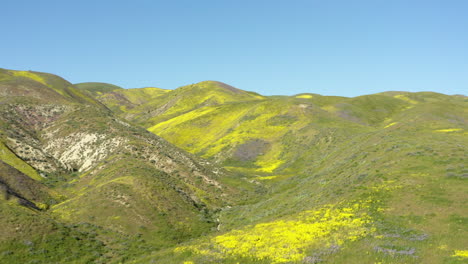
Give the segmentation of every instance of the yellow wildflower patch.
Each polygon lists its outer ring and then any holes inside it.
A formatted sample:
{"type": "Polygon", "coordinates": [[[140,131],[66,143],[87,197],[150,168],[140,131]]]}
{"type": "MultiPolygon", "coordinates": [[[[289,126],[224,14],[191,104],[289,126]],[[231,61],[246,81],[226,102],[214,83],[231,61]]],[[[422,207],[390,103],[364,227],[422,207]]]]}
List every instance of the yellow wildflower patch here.
{"type": "Polygon", "coordinates": [[[435,132],[446,132],[444,133],[450,132],[454,132],[464,130],[461,128],[452,128],[448,129],[445,129],[435,130],[435,132]]]}
{"type": "Polygon", "coordinates": [[[282,146],[280,145],[273,145],[269,152],[265,155],[259,157],[255,164],[260,167],[257,171],[271,173],[284,163],[284,161],[280,159],[280,157],[282,150],[282,146]]]}
{"type": "Polygon", "coordinates": [[[294,97],[304,99],[310,99],[314,97],[311,95],[305,94],[303,95],[298,95],[294,97]]]}
{"type": "Polygon", "coordinates": [[[31,72],[25,71],[12,71],[13,75],[19,77],[25,77],[31,79],[32,79],[43,84],[47,86],[49,86],[45,80],[45,79],[38,75],[31,72]]]}
{"type": "Polygon", "coordinates": [[[256,177],[257,180],[269,180],[277,178],[279,176],[262,176],[264,177],[259,176],[261,177],[256,177]]]}
{"type": "MultiPolygon", "coordinates": [[[[402,188],[402,185],[397,183],[395,180],[387,180],[382,183],[378,185],[371,187],[371,189],[377,192],[382,191],[391,191],[393,190],[402,188]]],[[[370,202],[369,200],[368,202],[370,202]]]]}
{"type": "Polygon", "coordinates": [[[468,250],[455,250],[454,255],[453,253],[452,257],[456,257],[465,258],[463,259],[468,258],[468,250]]]}
{"type": "Polygon", "coordinates": [[[15,77],[23,77],[31,79],[51,88],[61,95],[67,96],[67,94],[61,89],[49,84],[46,79],[42,76],[38,74],[28,71],[11,71],[15,77]]]}
{"type": "Polygon", "coordinates": [[[393,97],[407,102],[408,102],[412,104],[417,104],[418,102],[407,97],[408,96],[402,95],[397,95],[393,97]]]}
{"type": "Polygon", "coordinates": [[[264,172],[272,172],[285,162],[284,161],[278,160],[274,160],[270,161],[269,160],[265,161],[260,161],[255,163],[263,168],[256,169],[259,171],[264,172]]]}
{"type": "Polygon", "coordinates": [[[216,236],[208,242],[195,245],[178,247],[175,252],[191,251],[196,254],[208,256],[219,259],[230,257],[242,257],[269,260],[273,263],[282,263],[300,261],[305,258],[308,250],[319,247],[343,244],[346,241],[354,241],[376,230],[369,226],[372,218],[363,211],[369,206],[364,203],[356,203],[344,208],[335,208],[329,206],[313,211],[305,211],[297,215],[292,220],[282,220],[250,226],[240,230],[234,230],[222,235],[216,236]]]}

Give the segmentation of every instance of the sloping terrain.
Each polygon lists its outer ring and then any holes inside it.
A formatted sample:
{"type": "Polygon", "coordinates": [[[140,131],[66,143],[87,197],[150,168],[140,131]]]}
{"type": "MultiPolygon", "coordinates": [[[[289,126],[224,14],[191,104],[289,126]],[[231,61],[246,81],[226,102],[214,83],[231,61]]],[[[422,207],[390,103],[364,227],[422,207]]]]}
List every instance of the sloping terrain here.
{"type": "Polygon", "coordinates": [[[218,82],[208,81],[169,90],[156,88],[124,89],[101,83],[72,84],[48,74],[2,70],[0,77],[0,159],[0,187],[3,194],[0,223],[5,225],[0,243],[0,262],[57,261],[66,256],[65,262],[90,263],[441,263],[464,263],[468,258],[468,228],[467,193],[468,101],[465,96],[451,96],[429,92],[388,92],[351,98],[310,94],[266,97],[218,82]]]}
{"type": "MultiPolygon", "coordinates": [[[[174,106],[189,109],[172,116],[158,113],[143,124],[150,131],[188,151],[208,159],[245,179],[245,183],[236,186],[243,189],[253,185],[258,197],[246,204],[224,209],[220,216],[220,234],[195,241],[169,252],[163,252],[137,260],[143,262],[157,259],[162,263],[171,263],[175,259],[197,263],[317,263],[321,262],[340,263],[463,263],[466,250],[467,210],[466,162],[467,154],[467,99],[463,96],[450,96],[434,93],[387,92],[353,98],[320,96],[315,94],[304,94],[288,97],[283,96],[265,97],[252,100],[244,98],[224,103],[199,105],[176,101],[174,106]],[[302,224],[303,230],[290,231],[291,227],[302,224]],[[341,217],[344,213],[349,215],[351,223],[341,217]],[[330,215],[318,217],[325,211],[330,209],[330,215]],[[359,226],[351,227],[354,220],[359,226]]],[[[150,105],[157,105],[161,99],[156,98],[150,105]]],[[[167,92],[168,97],[180,91],[167,92]]]]}
{"type": "Polygon", "coordinates": [[[97,96],[114,91],[115,90],[123,90],[123,88],[112,84],[96,82],[86,82],[84,83],[80,83],[74,84],[74,87],[80,90],[83,90],[89,93],[93,97],[97,96]]]}
{"type": "Polygon", "coordinates": [[[126,119],[145,126],[149,126],[149,124],[156,124],[160,122],[206,106],[215,106],[233,102],[243,101],[262,100],[264,97],[255,93],[244,91],[220,82],[212,81],[206,81],[200,83],[184,86],[174,90],[165,90],[157,88],[152,88],[130,89],[123,91],[120,90],[98,96],[96,98],[105,104],[111,109],[116,109],[120,116],[126,119]]]}
{"type": "MultiPolygon", "coordinates": [[[[161,96],[170,91],[158,88],[152,87],[129,89],[114,89],[111,87],[112,90],[105,90],[100,86],[94,84],[96,83],[84,83],[80,84],[76,84],[77,88],[88,92],[97,99],[106,105],[110,109],[115,113],[120,114],[126,113],[139,106],[147,103],[161,96]]],[[[135,112],[139,112],[137,109],[135,112]]]]}
{"type": "MultiPolygon", "coordinates": [[[[134,127],[115,117],[106,107],[60,78],[48,74],[2,70],[0,85],[2,96],[0,100],[0,115],[2,151],[1,176],[2,195],[7,198],[2,206],[8,211],[2,217],[24,211],[16,206],[26,204],[34,211],[28,212],[45,221],[56,221],[65,226],[85,223],[118,234],[138,236],[142,239],[150,238],[152,247],[167,247],[173,243],[208,232],[217,225],[213,213],[223,204],[229,202],[228,189],[216,180],[224,173],[216,167],[204,165],[195,157],[169,144],[164,140],[138,127],[134,127]],[[10,203],[12,196],[18,199],[19,203],[10,203]]],[[[14,251],[5,259],[15,259],[25,252],[14,251]]],[[[36,258],[30,255],[32,261],[36,258]]]]}

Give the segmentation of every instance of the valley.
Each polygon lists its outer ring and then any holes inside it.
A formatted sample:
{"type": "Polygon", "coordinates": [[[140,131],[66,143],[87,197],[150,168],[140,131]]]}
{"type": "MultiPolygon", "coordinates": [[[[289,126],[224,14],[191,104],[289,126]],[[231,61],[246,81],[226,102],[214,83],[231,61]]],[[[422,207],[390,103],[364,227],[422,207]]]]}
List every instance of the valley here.
{"type": "Polygon", "coordinates": [[[107,83],[85,83],[73,84],[58,76],[46,73],[0,69],[0,224],[0,263],[308,263],[465,263],[468,259],[467,161],[468,151],[468,98],[463,95],[448,95],[432,92],[385,92],[350,98],[306,93],[290,96],[266,96],[236,88],[218,81],[206,81],[169,90],[154,87],[126,89],[107,83]]]}

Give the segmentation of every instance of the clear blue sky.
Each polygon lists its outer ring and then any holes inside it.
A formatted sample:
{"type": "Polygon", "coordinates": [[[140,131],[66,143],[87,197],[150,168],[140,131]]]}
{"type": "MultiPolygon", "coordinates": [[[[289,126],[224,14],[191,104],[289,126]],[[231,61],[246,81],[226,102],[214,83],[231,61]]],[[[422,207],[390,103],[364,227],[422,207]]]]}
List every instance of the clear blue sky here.
{"type": "Polygon", "coordinates": [[[330,0],[170,0],[126,1],[82,0],[78,1],[14,0],[2,1],[0,11],[1,32],[0,47],[0,68],[42,71],[57,74],[74,83],[89,81],[109,82],[127,88],[154,86],[169,89],[205,80],[222,81],[242,89],[256,91],[265,95],[309,92],[330,95],[353,96],[391,90],[422,91],[436,91],[448,94],[468,94],[468,1],[460,0],[344,0],[340,1],[330,0]]]}

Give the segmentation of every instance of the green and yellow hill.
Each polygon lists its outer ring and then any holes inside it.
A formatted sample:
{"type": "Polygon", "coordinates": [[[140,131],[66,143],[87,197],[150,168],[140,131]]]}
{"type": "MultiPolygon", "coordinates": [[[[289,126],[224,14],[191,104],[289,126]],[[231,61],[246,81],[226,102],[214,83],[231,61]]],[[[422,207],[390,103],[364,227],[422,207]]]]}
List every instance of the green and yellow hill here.
{"type": "Polygon", "coordinates": [[[107,83],[95,82],[83,82],[85,83],[80,83],[74,84],[74,87],[80,90],[83,90],[87,92],[91,95],[95,97],[96,96],[102,95],[102,94],[111,92],[115,90],[123,90],[123,88],[119,86],[107,83]]]}
{"type": "Polygon", "coordinates": [[[253,188],[259,196],[246,204],[223,210],[220,216],[221,233],[177,248],[170,254],[160,253],[138,260],[166,259],[169,264],[175,259],[214,263],[265,263],[302,262],[306,260],[321,260],[326,262],[369,263],[377,262],[404,263],[458,263],[463,259],[456,256],[465,249],[458,245],[466,243],[466,227],[466,171],[463,164],[466,158],[467,132],[467,99],[462,96],[450,96],[429,92],[389,92],[352,98],[306,94],[293,96],[245,97],[203,104],[204,100],[190,101],[175,95],[192,93],[217,94],[220,89],[211,87],[210,93],[195,86],[183,87],[166,93],[165,97],[174,99],[171,103],[172,111],[162,111],[157,106],[167,104],[161,96],[137,109],[153,109],[145,112],[145,119],[123,114],[129,120],[143,125],[150,131],[186,150],[222,166],[246,180],[244,184],[234,183],[239,188],[253,188]],[[311,234],[307,241],[297,242],[308,236],[294,238],[289,226],[303,225],[305,234],[311,234]],[[350,222],[343,220],[344,211],[349,212],[350,222]],[[298,244],[291,246],[293,241],[285,242],[288,235],[298,244]],[[328,217],[319,216],[325,211],[331,212],[328,217]],[[348,209],[354,203],[359,210],[348,209]],[[270,236],[283,237],[277,242],[270,236]],[[342,235],[335,236],[328,228],[342,235]],[[307,217],[317,214],[321,219],[307,217]],[[190,251],[192,257],[182,257],[190,251]],[[284,250],[285,243],[289,243],[288,250],[284,250]],[[362,225],[353,227],[353,221],[362,225]]]}
{"type": "MultiPolygon", "coordinates": [[[[218,208],[230,203],[232,190],[218,181],[223,172],[219,168],[205,164],[200,160],[141,128],[135,127],[115,116],[102,104],[59,77],[48,74],[2,70],[0,108],[1,142],[0,185],[2,192],[2,224],[13,223],[17,217],[26,225],[35,217],[49,226],[64,231],[48,237],[49,229],[40,230],[33,226],[23,229],[9,228],[0,241],[0,252],[9,252],[2,255],[0,262],[21,262],[36,261],[41,262],[61,257],[68,251],[77,251],[67,259],[72,262],[84,260],[101,262],[118,261],[140,248],[155,250],[210,232],[216,225],[214,214],[218,208]],[[76,246],[76,242],[60,246],[59,252],[54,251],[61,240],[66,240],[69,232],[85,232],[76,240],[89,236],[102,245],[95,250],[67,248],[76,246]],[[21,238],[29,232],[28,244],[23,248],[21,238]],[[120,243],[122,238],[127,242],[117,250],[112,248],[120,243]],[[29,247],[44,251],[40,255],[29,247]],[[141,242],[132,249],[134,240],[141,242]]],[[[82,247],[87,247],[92,244],[86,243],[82,247]]]]}
{"type": "Polygon", "coordinates": [[[466,165],[468,102],[465,96],[452,96],[429,92],[387,92],[350,98],[306,93],[293,96],[263,96],[214,81],[207,81],[170,90],[156,88],[124,89],[98,83],[72,85],[65,81],[52,83],[49,79],[63,80],[52,75],[37,73],[45,82],[25,73],[3,70],[0,80],[1,170],[9,175],[0,177],[2,189],[11,198],[2,200],[0,222],[5,225],[0,242],[0,262],[34,261],[41,263],[65,257],[65,263],[406,263],[464,263],[467,259],[467,174],[466,165]],[[34,204],[27,207],[22,199],[34,204]]]}

